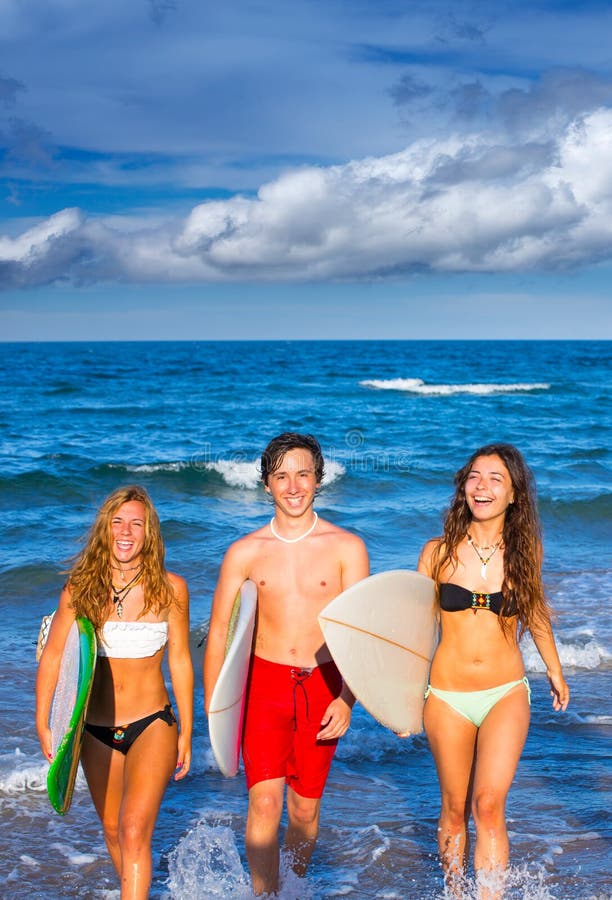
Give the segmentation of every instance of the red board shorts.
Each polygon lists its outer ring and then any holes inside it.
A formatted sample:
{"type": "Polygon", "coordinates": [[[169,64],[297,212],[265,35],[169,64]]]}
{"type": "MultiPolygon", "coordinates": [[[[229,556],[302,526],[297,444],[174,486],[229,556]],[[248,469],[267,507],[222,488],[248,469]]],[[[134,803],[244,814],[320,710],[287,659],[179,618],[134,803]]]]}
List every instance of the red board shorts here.
{"type": "Polygon", "coordinates": [[[332,660],[310,670],[272,662],[253,655],[248,684],[242,749],[248,790],[260,781],[284,777],[288,785],[298,794],[306,798],[321,798],[338,740],[316,741],[324,713],[331,701],[339,696],[342,688],[342,677],[332,660]]]}

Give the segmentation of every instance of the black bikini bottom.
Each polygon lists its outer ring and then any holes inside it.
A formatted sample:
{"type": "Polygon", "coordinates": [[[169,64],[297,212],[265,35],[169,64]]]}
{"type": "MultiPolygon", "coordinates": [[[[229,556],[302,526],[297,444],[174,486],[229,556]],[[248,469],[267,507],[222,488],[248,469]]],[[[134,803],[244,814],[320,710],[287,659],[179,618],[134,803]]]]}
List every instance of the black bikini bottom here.
{"type": "Polygon", "coordinates": [[[85,730],[98,740],[111,748],[119,751],[125,755],[136,740],[150,724],[158,719],[162,720],[170,726],[176,724],[176,719],[169,703],[163,709],[126,725],[107,726],[85,723],[85,730]]]}

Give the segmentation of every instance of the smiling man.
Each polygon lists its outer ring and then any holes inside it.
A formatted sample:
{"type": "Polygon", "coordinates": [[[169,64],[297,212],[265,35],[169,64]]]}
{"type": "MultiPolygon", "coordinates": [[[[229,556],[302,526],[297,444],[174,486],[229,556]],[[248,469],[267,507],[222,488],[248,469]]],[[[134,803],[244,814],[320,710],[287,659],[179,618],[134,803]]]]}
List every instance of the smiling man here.
{"type": "Polygon", "coordinates": [[[274,515],[269,523],[234,543],[225,554],[214,596],[204,664],[205,703],[207,708],[223,662],[227,633],[235,597],[244,581],[250,578],[258,589],[258,607],[243,737],[243,756],[249,799],[246,832],[246,849],[254,893],[277,893],[279,885],[279,830],[286,784],[288,824],[284,844],[292,870],[304,876],[317,839],[321,798],[337,743],[349,727],[353,698],[331,658],[318,623],[318,614],[336,595],[369,574],[369,559],[362,539],[318,517],[312,506],[323,476],[323,457],[319,444],[312,436],[286,432],[271,440],[261,457],[261,478],[274,504],[274,515]]]}

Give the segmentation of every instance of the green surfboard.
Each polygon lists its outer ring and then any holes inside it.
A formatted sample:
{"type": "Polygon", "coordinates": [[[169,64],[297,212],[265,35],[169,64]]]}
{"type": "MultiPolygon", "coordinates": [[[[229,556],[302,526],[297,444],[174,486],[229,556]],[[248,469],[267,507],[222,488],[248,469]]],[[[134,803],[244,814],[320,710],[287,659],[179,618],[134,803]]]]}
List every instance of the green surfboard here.
{"type": "Polygon", "coordinates": [[[82,617],[76,619],[68,634],[63,652],[58,679],[51,708],[50,719],[53,760],[48,771],[47,782],[48,795],[53,808],[61,815],[65,815],[70,807],[76,778],[82,743],[85,718],[95,670],[97,643],[94,627],[88,619],[82,617]]]}

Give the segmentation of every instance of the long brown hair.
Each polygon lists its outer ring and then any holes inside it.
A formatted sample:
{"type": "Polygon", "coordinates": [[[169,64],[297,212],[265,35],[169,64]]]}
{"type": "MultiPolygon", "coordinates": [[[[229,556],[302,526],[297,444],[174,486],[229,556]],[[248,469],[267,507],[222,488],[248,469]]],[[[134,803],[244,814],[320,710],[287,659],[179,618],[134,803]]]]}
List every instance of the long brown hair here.
{"type": "Polygon", "coordinates": [[[542,580],[542,535],[537,506],[535,480],[521,453],[512,445],[505,443],[493,443],[476,450],[465,465],[454,476],[455,492],[444,518],[444,531],[433,555],[432,574],[436,583],[445,566],[457,564],[457,547],[466,535],[472,519],[465,495],[465,484],[477,457],[497,455],[507,468],[512,482],[514,500],[506,510],[502,535],[504,550],[504,574],[502,586],[503,600],[500,617],[500,623],[505,632],[508,628],[507,617],[517,615],[519,623],[519,635],[539,622],[550,619],[550,608],[545,596],[542,580]]]}
{"type": "Polygon", "coordinates": [[[71,589],[71,600],[76,616],[84,616],[91,620],[98,631],[109,616],[109,597],[112,584],[111,521],[120,507],[129,501],[138,501],[143,504],[145,512],[144,532],[145,536],[142,553],[144,606],[139,617],[152,610],[156,614],[170,606],[176,598],[164,566],[165,551],[158,515],[147,492],[137,484],[118,488],[109,495],[103,503],[92,526],[83,549],[68,572],[68,584],[71,589]]]}

